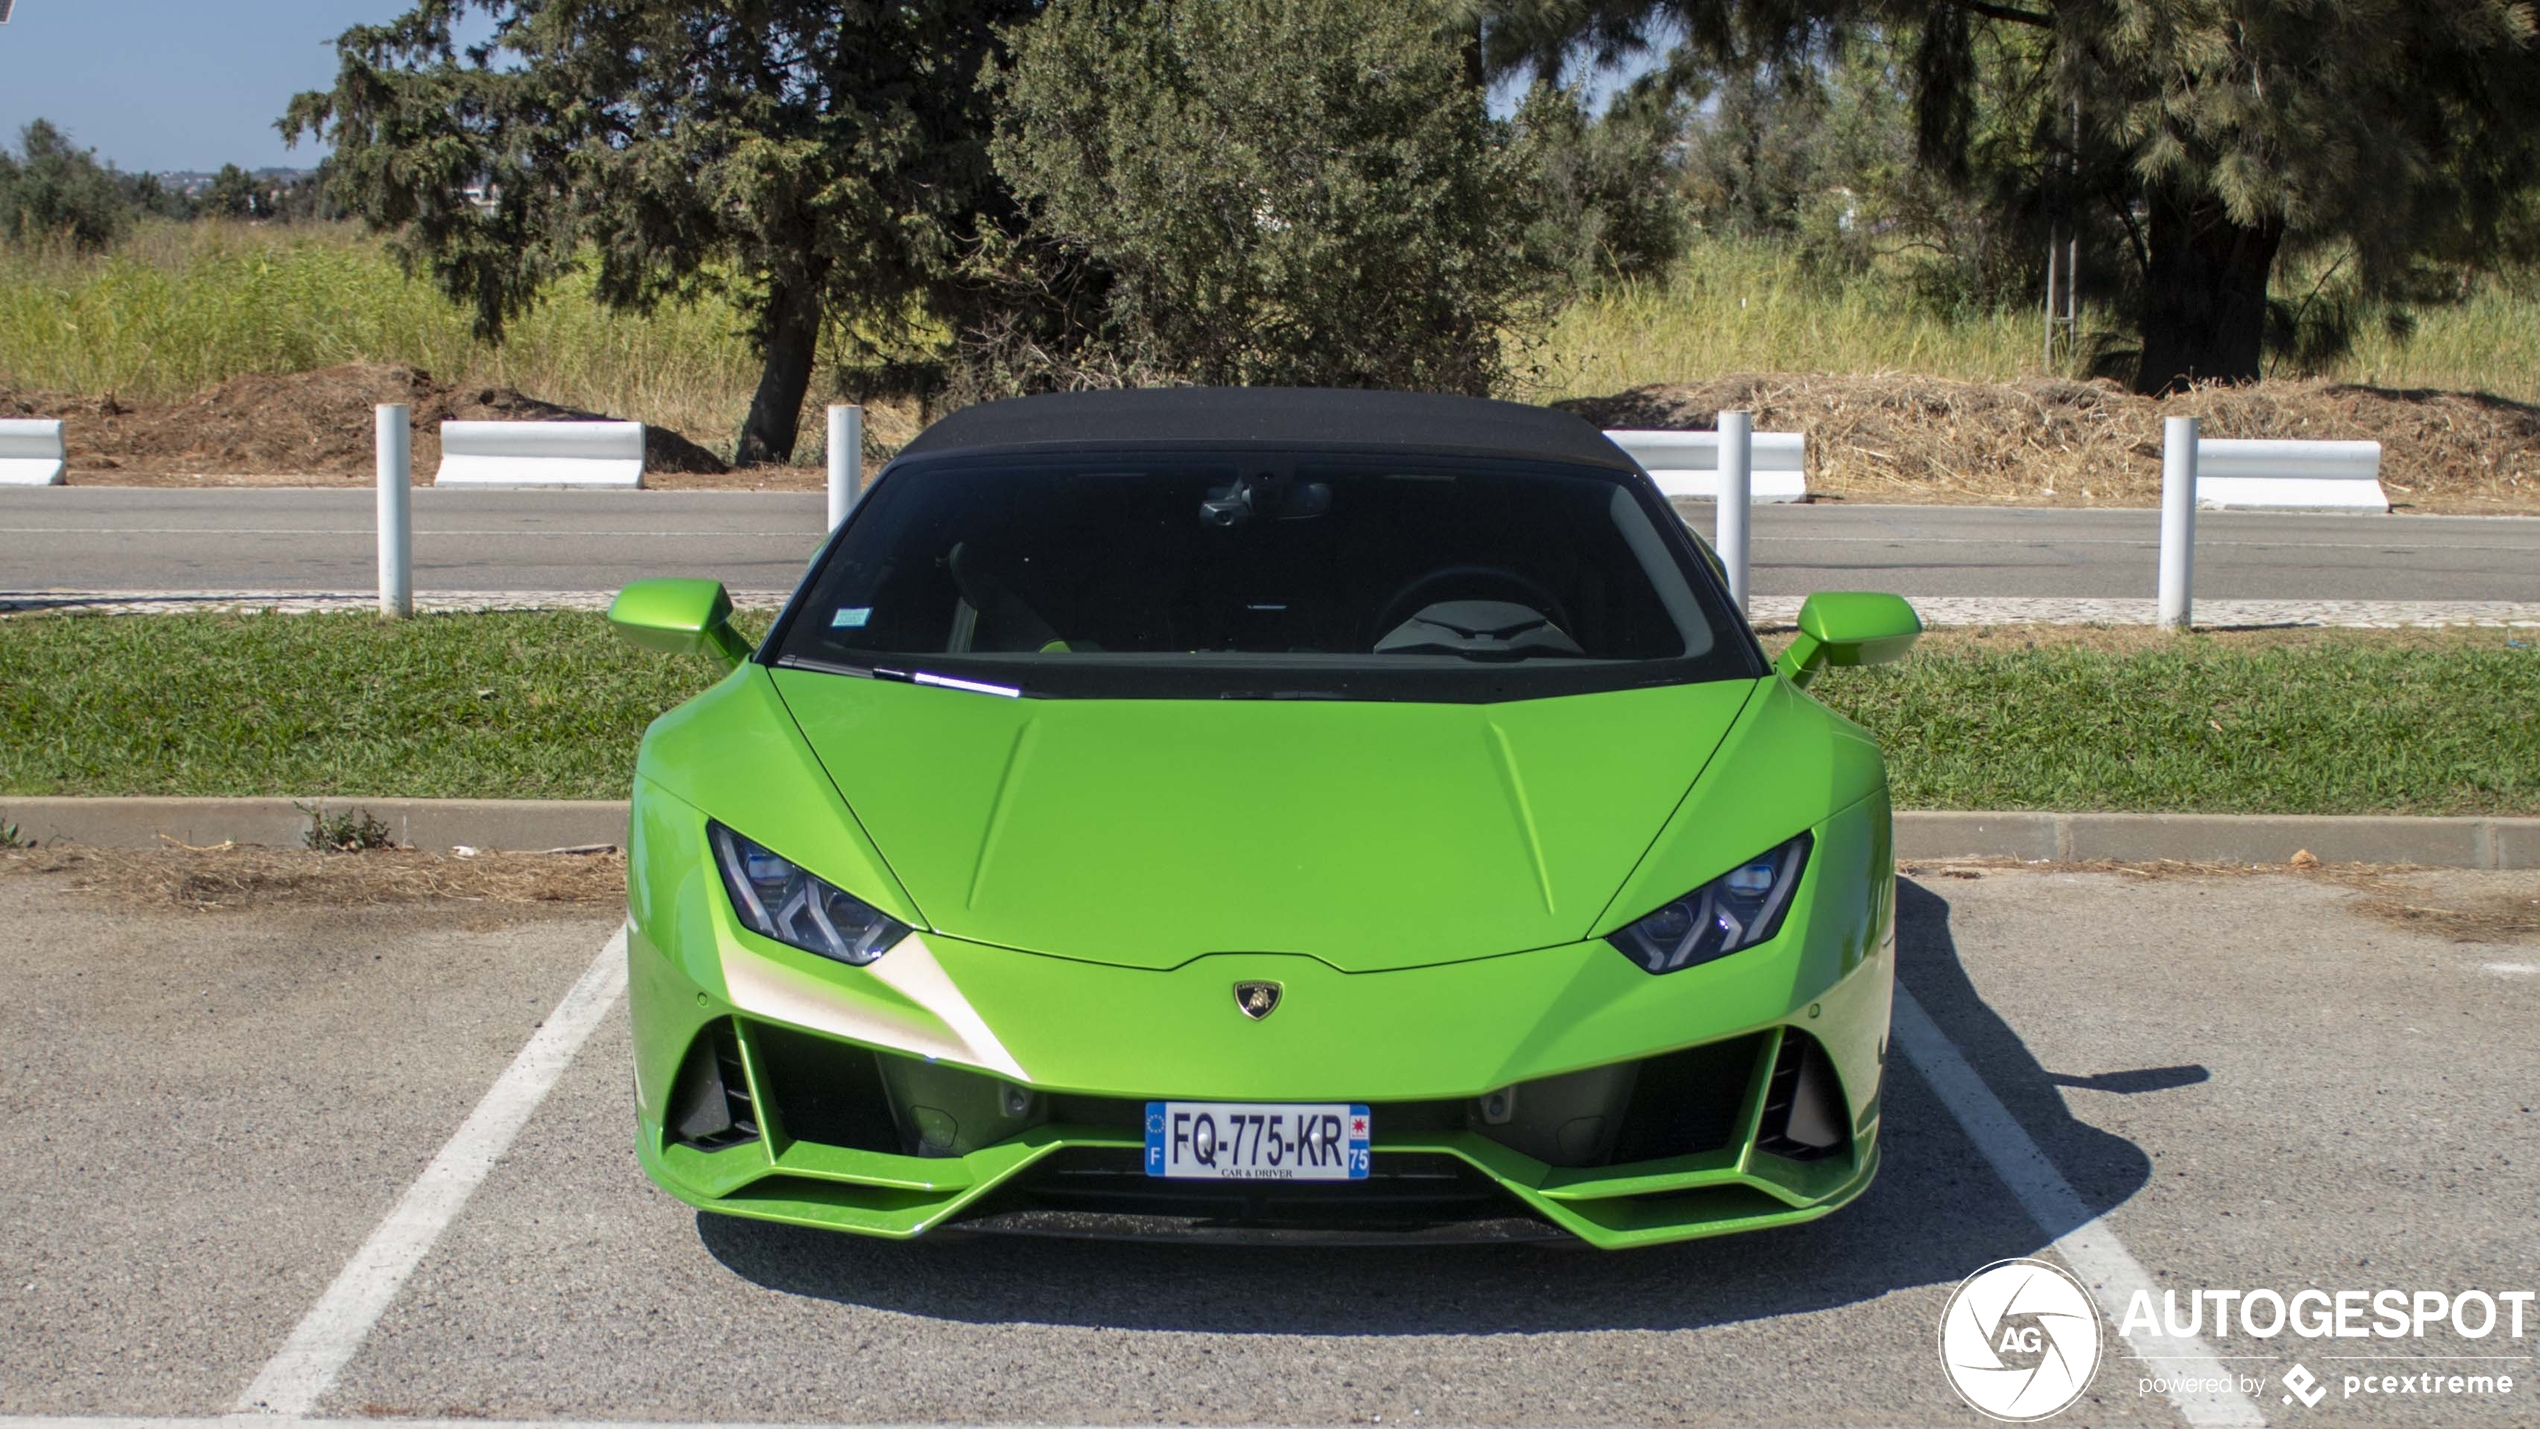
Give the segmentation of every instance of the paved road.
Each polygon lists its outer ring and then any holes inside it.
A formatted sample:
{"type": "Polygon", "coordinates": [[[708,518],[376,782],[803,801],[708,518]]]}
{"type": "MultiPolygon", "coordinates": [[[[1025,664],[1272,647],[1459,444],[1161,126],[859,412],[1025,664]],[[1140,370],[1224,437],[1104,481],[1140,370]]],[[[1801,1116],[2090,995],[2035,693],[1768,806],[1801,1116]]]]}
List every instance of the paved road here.
{"type": "MultiPolygon", "coordinates": [[[[1798,595],[1817,589],[1858,587],[1925,596],[2149,598],[2157,588],[2158,515],[2156,511],[1829,505],[1759,508],[1753,527],[1754,590],[1762,595],[1798,595]]],[[[2206,512],[2198,514],[2194,577],[2197,598],[2211,600],[2540,601],[2540,519],[2235,512],[2206,512]]],[[[1687,507],[1687,515],[1707,536],[1713,527],[1708,503],[1687,507]]]]}
{"type": "MultiPolygon", "coordinates": [[[[1934,1330],[1953,1285],[1993,1259],[2027,1254],[2105,1268],[2121,1257],[2159,1289],[2502,1292],[2540,1288],[2539,945],[2461,943],[2365,915],[2360,895],[2325,880],[2259,875],[2199,881],[1998,868],[1924,873],[1899,889],[1901,983],[1922,1020],[1900,1013],[1881,1178],[1857,1205],[1806,1227],[1623,1255],[1519,1247],[1341,1253],[975,1240],[896,1246],[694,1215],[648,1185],[632,1162],[625,1022],[613,1009],[540,1100],[499,1102],[546,1028],[582,1024],[566,997],[612,926],[601,913],[510,921],[487,907],[153,913],[47,874],[0,875],[10,1115],[0,1119],[0,1416],[220,1415],[346,1280],[385,1291],[375,1323],[325,1319],[342,1370],[312,1407],[320,1417],[756,1422],[1981,1425],[1943,1383],[1934,1330]],[[479,1185],[453,1204],[405,1197],[444,1145],[492,1108],[528,1118],[479,1185]],[[423,1220],[453,1212],[402,1283],[345,1267],[401,1202],[423,1220]]],[[[2540,1423],[2540,1314],[2522,1333],[2327,1340],[2198,1331],[2268,1422],[2491,1426],[2540,1423]],[[2345,1374],[2509,1373],[2509,1394],[2345,1397],[2345,1374]],[[2316,1412],[2284,1404],[2279,1379],[2298,1359],[2332,1388],[2316,1412]]],[[[2061,1426],[2189,1422],[2110,1323],[2103,1367],[2061,1426]]],[[[2423,874],[2397,902],[2457,907],[2540,896],[2540,876],[2423,874]]],[[[0,1418],[0,1429],[102,1427],[0,1418]]]]}
{"type": "MultiPolygon", "coordinates": [[[[783,590],[794,585],[822,535],[826,499],[818,493],[564,492],[438,491],[414,491],[415,580],[419,591],[604,591],[646,576],[711,576],[736,589],[783,590]]],[[[127,590],[360,590],[376,588],[374,497],[367,491],[288,489],[163,490],[65,487],[0,491],[0,587],[15,590],[82,587],[127,590]]]]}
{"type": "MultiPolygon", "coordinates": [[[[357,490],[170,490],[68,487],[0,490],[0,590],[338,590],[375,589],[371,495],[357,490]]],[[[824,506],[817,493],[467,493],[426,489],[414,493],[418,592],[605,591],[644,575],[711,575],[737,590],[787,590],[818,541],[824,506]]],[[[2049,598],[2151,597],[2155,586],[2157,513],[2144,511],[1824,505],[1758,509],[1755,524],[1756,593],[1770,597],[1830,588],[1886,589],[1913,596],[2049,598]]],[[[2196,592],[2203,600],[2540,601],[2540,519],[2207,513],[2200,517],[2196,592]]],[[[1686,502],[1687,517],[1708,533],[1709,506],[1686,502]]]]}

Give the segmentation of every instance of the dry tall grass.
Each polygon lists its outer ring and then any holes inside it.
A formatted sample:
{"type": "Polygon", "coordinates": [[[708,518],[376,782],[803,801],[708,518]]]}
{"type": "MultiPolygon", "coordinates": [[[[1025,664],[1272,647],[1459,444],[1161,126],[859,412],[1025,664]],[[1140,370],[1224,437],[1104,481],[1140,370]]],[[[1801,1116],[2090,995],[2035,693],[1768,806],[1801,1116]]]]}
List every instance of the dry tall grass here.
{"type": "MultiPolygon", "coordinates": [[[[296,372],[355,362],[410,364],[454,385],[508,386],[548,401],[644,421],[726,454],[759,371],[738,310],[713,296],[642,316],[610,313],[594,300],[587,281],[566,281],[495,347],[474,338],[465,313],[398,269],[376,240],[349,226],[283,226],[149,224],[104,258],[0,248],[0,387],[156,403],[182,400],[239,374],[296,372]]],[[[2037,319],[2027,312],[1938,312],[1886,273],[1832,285],[1809,277],[1785,249],[1717,240],[1699,243],[1667,281],[1622,286],[1574,304],[1526,360],[1537,372],[1522,395],[1542,400],[1612,394],[1654,383],[1701,383],[1738,373],[1889,374],[2010,383],[2043,374],[2037,319]]],[[[2493,289],[2461,306],[2426,310],[2414,340],[2401,345],[2376,328],[2327,378],[2379,386],[2445,388],[2540,402],[2540,300],[2493,289]]],[[[915,414],[891,411],[870,435],[885,449],[915,427],[915,414]]],[[[819,461],[819,422],[808,412],[798,462],[819,461]]],[[[817,383],[806,406],[831,399],[817,383]]]]}
{"type": "MultiPolygon", "coordinates": [[[[1558,321],[1538,358],[1544,399],[1601,396],[1655,383],[1689,383],[1746,373],[1901,374],[1995,382],[2081,374],[2044,367],[2040,315],[2030,311],[1944,312],[1917,298],[1900,275],[1880,272],[1834,284],[1806,273],[1789,250],[1758,242],[1699,241],[1668,280],[1626,284],[1572,306],[1558,321]]],[[[2416,335],[2402,343],[2377,324],[2362,332],[2350,356],[2316,375],[2274,370],[2269,376],[2312,376],[2361,385],[2485,393],[2540,404],[2540,296],[2490,284],[2466,303],[2420,310],[2416,335]]],[[[2118,325],[2110,312],[2085,312],[2084,328],[2106,330],[2118,325]]]]}
{"type": "Polygon", "coordinates": [[[154,403],[180,400],[240,374],[297,372],[355,362],[404,363],[460,386],[509,386],[557,403],[665,425],[726,453],[759,371],[740,316],[729,304],[711,299],[642,316],[610,313],[593,299],[587,280],[568,281],[513,327],[500,347],[474,338],[466,312],[442,298],[429,282],[407,278],[377,242],[350,226],[265,227],[210,223],[149,225],[103,258],[0,248],[0,386],[154,403]]]}

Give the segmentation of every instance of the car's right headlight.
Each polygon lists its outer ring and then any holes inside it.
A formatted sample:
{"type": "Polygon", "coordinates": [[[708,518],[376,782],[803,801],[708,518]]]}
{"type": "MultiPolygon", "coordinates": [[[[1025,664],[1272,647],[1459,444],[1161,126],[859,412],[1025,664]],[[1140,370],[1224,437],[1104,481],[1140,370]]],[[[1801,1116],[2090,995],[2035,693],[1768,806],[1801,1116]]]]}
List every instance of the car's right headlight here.
{"type": "Polygon", "coordinates": [[[708,836],[731,904],[744,925],[770,939],[854,966],[870,965],[912,930],[907,926],[715,821],[708,821],[708,836]]]}
{"type": "Polygon", "coordinates": [[[1812,837],[1804,832],[1609,935],[1608,941],[1651,974],[1663,974],[1698,965],[1765,942],[1778,932],[1810,852],[1812,837]]]}

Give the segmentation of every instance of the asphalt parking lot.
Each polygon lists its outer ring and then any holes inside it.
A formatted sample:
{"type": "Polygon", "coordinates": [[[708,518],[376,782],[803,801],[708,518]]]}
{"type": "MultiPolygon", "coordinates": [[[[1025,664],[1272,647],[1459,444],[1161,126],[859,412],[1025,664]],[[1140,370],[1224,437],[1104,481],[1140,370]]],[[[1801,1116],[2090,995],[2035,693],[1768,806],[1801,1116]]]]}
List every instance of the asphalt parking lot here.
{"type": "MultiPolygon", "coordinates": [[[[1952,1289],[1988,1261],[2030,1255],[2072,1266],[2103,1300],[2137,1278],[2151,1290],[2514,1292],[2540,1285],[2540,941],[2506,926],[2540,896],[2535,874],[2165,876],[1972,866],[1916,869],[1900,891],[1901,1006],[1880,1180],[1858,1204],[1807,1227],[1618,1256],[1544,1247],[1337,1251],[960,1239],[902,1247],[697,1215],[649,1186],[633,1161],[623,1002],[596,1002],[582,1042],[568,989],[585,992],[616,921],[604,907],[530,913],[466,904],[151,909],[36,872],[0,876],[7,1116],[0,1124],[0,1416],[214,1417],[235,1411],[287,1352],[324,1367],[307,1412],[325,1418],[854,1423],[1983,1424],[1945,1382],[1935,1334],[1952,1289]],[[507,1145],[483,1137],[498,1112],[519,1121],[507,1145]],[[557,1058],[524,1082],[524,1046],[557,1058]]],[[[2422,1339],[2257,1337],[2241,1326],[2158,1343],[2104,1329],[2105,1357],[2085,1397],[2052,1422],[2503,1425],[2540,1423],[2540,1311],[2517,1339],[2432,1325],[2422,1339]],[[2346,1378],[2511,1375],[2510,1393],[2344,1393],[2346,1378]],[[2145,1389],[2184,1366],[2234,1378],[2223,1395],[2145,1389]],[[2280,1379],[2299,1360],[2327,1387],[2316,1404],[2294,1403],[2280,1379]]]]}

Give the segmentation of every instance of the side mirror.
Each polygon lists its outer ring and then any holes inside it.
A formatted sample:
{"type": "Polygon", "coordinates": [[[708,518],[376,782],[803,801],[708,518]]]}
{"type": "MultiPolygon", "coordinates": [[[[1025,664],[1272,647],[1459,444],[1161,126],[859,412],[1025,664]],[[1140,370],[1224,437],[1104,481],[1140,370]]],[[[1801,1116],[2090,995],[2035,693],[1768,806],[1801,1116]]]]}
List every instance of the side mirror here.
{"type": "Polygon", "coordinates": [[[734,668],[747,659],[751,648],[729,625],[733,606],[721,582],[697,579],[652,579],[634,582],[622,589],[609,608],[608,621],[619,636],[642,648],[682,654],[714,654],[734,668]]]}
{"type": "Polygon", "coordinates": [[[1918,615],[1904,598],[1886,593],[1844,592],[1811,594],[1803,604],[1797,620],[1799,635],[1776,661],[1775,670],[1803,688],[1826,666],[1859,666],[1888,662],[1904,657],[1923,630],[1918,615]]]}

